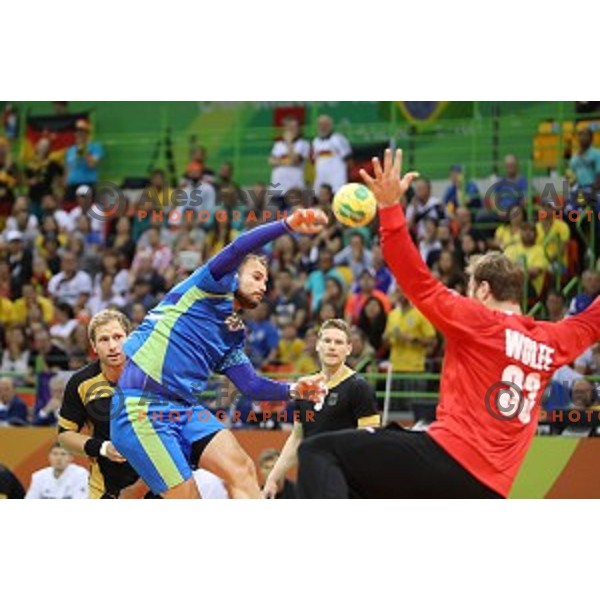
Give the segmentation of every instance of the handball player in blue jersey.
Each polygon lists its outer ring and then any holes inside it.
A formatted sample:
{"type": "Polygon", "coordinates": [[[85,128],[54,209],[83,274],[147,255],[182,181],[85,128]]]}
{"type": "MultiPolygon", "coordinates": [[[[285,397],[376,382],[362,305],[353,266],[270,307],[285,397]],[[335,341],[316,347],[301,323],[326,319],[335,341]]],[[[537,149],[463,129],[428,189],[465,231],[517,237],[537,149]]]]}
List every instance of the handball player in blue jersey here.
{"type": "Polygon", "coordinates": [[[199,397],[212,373],[224,374],[244,395],[262,400],[278,400],[297,397],[318,401],[325,395],[321,376],[304,377],[292,385],[261,377],[256,373],[244,351],[245,331],[237,310],[254,308],[261,302],[266,290],[268,271],[265,258],[253,253],[275,238],[288,233],[317,234],[327,223],[327,217],[319,210],[298,210],[286,219],[258,227],[242,235],[171,290],[127,339],[123,348],[128,360],[118,383],[119,393],[114,394],[111,419],[111,440],[155,494],[168,498],[199,498],[191,471],[197,467],[209,470],[224,480],[231,498],[261,497],[254,466],[231,432],[200,403],[199,397]]]}

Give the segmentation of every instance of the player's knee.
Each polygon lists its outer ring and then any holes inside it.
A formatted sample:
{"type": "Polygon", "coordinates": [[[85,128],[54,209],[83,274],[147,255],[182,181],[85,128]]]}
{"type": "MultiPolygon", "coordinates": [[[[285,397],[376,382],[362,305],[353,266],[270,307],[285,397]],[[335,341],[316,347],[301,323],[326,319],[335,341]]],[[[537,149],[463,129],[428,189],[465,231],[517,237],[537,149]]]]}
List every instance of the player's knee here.
{"type": "Polygon", "coordinates": [[[240,454],[235,456],[229,463],[229,467],[227,470],[228,479],[232,482],[241,483],[241,482],[254,481],[256,478],[256,470],[253,461],[245,454],[240,454]]]}

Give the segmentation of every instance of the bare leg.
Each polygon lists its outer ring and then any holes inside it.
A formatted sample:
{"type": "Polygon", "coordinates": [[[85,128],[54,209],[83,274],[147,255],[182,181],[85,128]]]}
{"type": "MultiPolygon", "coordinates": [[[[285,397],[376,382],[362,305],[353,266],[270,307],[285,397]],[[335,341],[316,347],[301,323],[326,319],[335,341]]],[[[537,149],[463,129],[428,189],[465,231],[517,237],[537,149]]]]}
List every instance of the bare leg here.
{"type": "Polygon", "coordinates": [[[200,499],[201,497],[198,488],[194,479],[192,478],[162,493],[162,497],[166,499],[200,499]]]}
{"type": "Polygon", "coordinates": [[[256,471],[254,463],[242,448],[232,433],[227,430],[223,430],[216,434],[203,451],[198,466],[212,472],[223,480],[228,491],[230,498],[262,498],[257,480],[256,471]]]}

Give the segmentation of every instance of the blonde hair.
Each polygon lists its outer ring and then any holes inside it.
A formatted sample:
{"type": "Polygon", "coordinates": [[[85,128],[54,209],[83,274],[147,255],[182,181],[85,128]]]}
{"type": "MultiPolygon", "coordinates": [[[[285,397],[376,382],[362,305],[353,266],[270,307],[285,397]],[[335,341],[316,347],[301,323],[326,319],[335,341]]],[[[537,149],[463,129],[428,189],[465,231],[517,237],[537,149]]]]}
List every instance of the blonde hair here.
{"type": "Polygon", "coordinates": [[[488,282],[493,297],[498,301],[512,301],[520,303],[523,292],[525,277],[524,269],[520,263],[513,262],[504,255],[498,252],[491,252],[484,255],[478,255],[471,258],[467,270],[467,274],[472,277],[477,286],[484,281],[488,282]]]}
{"type": "Polygon", "coordinates": [[[123,328],[127,335],[132,331],[132,325],[128,318],[120,311],[113,309],[104,309],[96,314],[91,320],[88,326],[88,337],[91,343],[95,343],[96,334],[97,328],[103,326],[113,321],[117,321],[123,328]]]}
{"type": "Polygon", "coordinates": [[[320,339],[324,330],[329,329],[337,329],[343,331],[346,335],[347,339],[350,340],[351,332],[350,327],[346,321],[342,319],[329,319],[324,321],[319,329],[318,334],[319,339],[320,339]]]}

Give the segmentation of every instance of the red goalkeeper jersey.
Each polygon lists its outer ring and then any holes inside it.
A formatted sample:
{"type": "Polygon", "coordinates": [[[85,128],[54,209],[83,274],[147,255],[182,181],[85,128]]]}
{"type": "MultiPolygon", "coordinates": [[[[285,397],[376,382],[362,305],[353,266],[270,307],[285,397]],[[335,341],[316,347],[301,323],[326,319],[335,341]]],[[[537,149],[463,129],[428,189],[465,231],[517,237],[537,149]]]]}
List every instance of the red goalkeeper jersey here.
{"type": "Polygon", "coordinates": [[[539,322],[530,317],[488,309],[476,300],[458,295],[434,278],[422,260],[411,239],[402,207],[398,205],[379,210],[383,254],[399,285],[414,305],[446,337],[446,349],[442,373],[437,419],[426,432],[457,461],[477,479],[503,496],[507,496],[535,433],[541,397],[555,369],[571,362],[587,348],[600,339],[600,299],[595,301],[586,311],[557,323],[539,322]]]}

